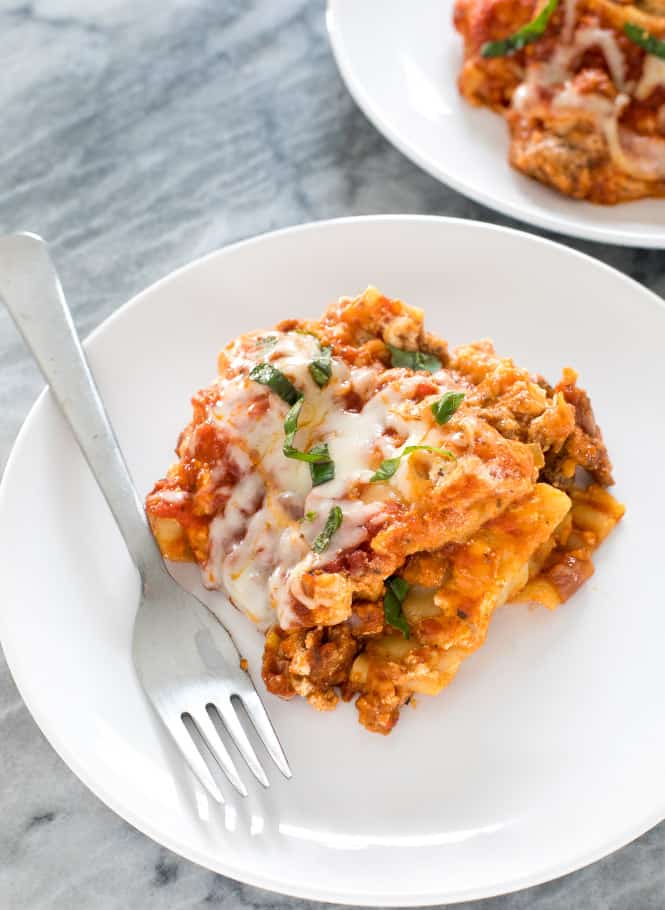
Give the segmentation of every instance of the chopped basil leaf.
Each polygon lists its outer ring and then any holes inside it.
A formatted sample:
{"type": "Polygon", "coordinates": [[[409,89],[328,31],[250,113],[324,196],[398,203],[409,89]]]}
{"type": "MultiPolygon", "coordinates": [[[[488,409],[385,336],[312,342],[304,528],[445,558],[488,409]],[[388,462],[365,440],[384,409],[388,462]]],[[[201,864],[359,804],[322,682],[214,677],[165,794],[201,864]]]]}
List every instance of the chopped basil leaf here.
{"type": "Polygon", "coordinates": [[[408,351],[386,344],[391,354],[391,366],[409,368],[413,370],[424,370],[430,372],[435,372],[440,369],[442,365],[440,360],[434,355],[420,351],[408,351]]]}
{"type": "Polygon", "coordinates": [[[303,520],[310,522],[311,522],[315,520],[317,516],[317,512],[313,511],[307,511],[303,517],[303,520]]]}
{"type": "Polygon", "coordinates": [[[286,457],[311,463],[324,462],[329,461],[330,457],[327,444],[317,444],[308,452],[302,452],[293,446],[294,437],[298,429],[298,420],[304,401],[301,396],[293,405],[290,409],[285,420],[284,425],[285,440],[283,446],[283,453],[286,457]]]}
{"type": "Polygon", "coordinates": [[[386,591],[384,598],[384,611],[385,621],[390,625],[400,630],[406,639],[410,639],[410,630],[408,622],[402,610],[402,605],[408,593],[410,586],[404,579],[398,576],[392,576],[385,581],[386,591]]]}
{"type": "Polygon", "coordinates": [[[320,485],[334,479],[335,475],[335,469],[334,462],[329,460],[321,463],[311,463],[309,464],[313,487],[320,485]]]}
{"type": "Polygon", "coordinates": [[[298,419],[305,399],[300,397],[290,409],[284,423],[285,440],[283,446],[283,453],[286,457],[309,463],[313,487],[333,479],[335,475],[334,463],[331,461],[328,447],[326,443],[317,443],[307,452],[302,452],[293,446],[294,438],[298,428],[298,419]]]}
{"type": "Polygon", "coordinates": [[[387,480],[393,476],[398,469],[401,459],[415,451],[422,450],[431,452],[447,458],[454,459],[454,454],[447,450],[427,445],[412,445],[406,447],[400,454],[392,458],[384,460],[370,479],[370,483],[381,482],[387,480]]]}
{"type": "Polygon", "coordinates": [[[487,42],[483,44],[480,50],[481,56],[485,58],[502,57],[519,50],[542,37],[551,17],[558,5],[558,0],[549,0],[535,17],[512,35],[500,40],[487,42]]]}
{"type": "Polygon", "coordinates": [[[300,394],[287,377],[271,364],[266,362],[262,362],[253,367],[249,375],[251,379],[259,383],[267,386],[288,404],[293,405],[301,398],[300,394]]]}
{"type": "Polygon", "coordinates": [[[643,28],[632,23],[625,23],[623,27],[624,32],[629,39],[652,55],[665,59],[665,41],[656,37],[643,28]]]}
{"type": "Polygon", "coordinates": [[[309,372],[313,379],[319,387],[323,387],[327,385],[332,375],[331,348],[327,346],[321,348],[321,352],[320,356],[309,364],[309,372]]]}
{"type": "Polygon", "coordinates": [[[397,469],[401,460],[400,456],[395,457],[395,458],[384,460],[370,479],[372,483],[384,481],[393,476],[397,469]]]}
{"type": "Polygon", "coordinates": [[[288,412],[284,422],[283,428],[285,435],[284,447],[291,447],[298,428],[298,419],[305,399],[301,395],[293,404],[288,412]]]}
{"type": "Polygon", "coordinates": [[[309,465],[313,486],[317,486],[330,480],[334,479],[335,473],[334,463],[330,459],[330,455],[328,447],[326,443],[316,443],[310,450],[310,454],[320,455],[324,457],[317,462],[312,461],[309,465]]]}
{"type": "Polygon", "coordinates": [[[406,580],[399,576],[392,576],[386,580],[385,584],[388,586],[398,599],[400,603],[403,602],[410,588],[409,584],[406,580]]]}
{"type": "Polygon", "coordinates": [[[431,410],[438,425],[442,425],[447,423],[457,410],[465,397],[464,393],[458,392],[452,392],[448,391],[440,399],[431,405],[431,410]]]}
{"type": "Polygon", "coordinates": [[[328,547],[332,537],[342,524],[342,509],[338,506],[334,506],[330,511],[323,529],[315,539],[311,546],[312,550],[318,554],[322,554],[328,547]]]}
{"type": "Polygon", "coordinates": [[[330,460],[330,455],[327,443],[317,443],[310,450],[308,453],[316,457],[312,458],[312,463],[322,463],[330,460]]]}

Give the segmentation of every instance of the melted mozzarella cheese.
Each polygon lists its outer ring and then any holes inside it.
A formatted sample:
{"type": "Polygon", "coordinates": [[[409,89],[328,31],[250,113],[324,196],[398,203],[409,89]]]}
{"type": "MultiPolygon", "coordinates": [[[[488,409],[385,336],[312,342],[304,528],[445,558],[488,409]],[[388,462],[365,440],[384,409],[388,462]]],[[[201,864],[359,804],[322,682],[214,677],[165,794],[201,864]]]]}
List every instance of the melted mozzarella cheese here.
{"type": "MultiPolygon", "coordinates": [[[[297,616],[294,609],[294,588],[302,576],[313,564],[313,554],[306,543],[299,528],[292,527],[285,530],[280,537],[274,567],[269,580],[268,593],[270,604],[280,626],[286,630],[297,624],[297,616]]],[[[302,591],[297,591],[300,595],[299,600],[307,607],[311,606],[306,600],[302,591]]]]}
{"type": "Polygon", "coordinates": [[[190,495],[189,493],[183,490],[162,489],[159,494],[161,501],[171,504],[183,503],[189,499],[190,495]]]}
{"type": "Polygon", "coordinates": [[[586,49],[597,47],[603,52],[614,83],[621,92],[626,88],[625,75],[625,59],[614,34],[611,30],[588,26],[580,27],[573,33],[576,0],[568,0],[565,10],[564,24],[561,43],[557,45],[549,59],[531,64],[528,68],[527,80],[518,87],[513,96],[512,105],[514,109],[525,112],[540,101],[540,91],[559,85],[567,84],[572,77],[575,64],[586,49]]]}
{"type": "MultiPolygon", "coordinates": [[[[327,411],[321,426],[322,438],[327,442],[335,468],[335,478],[322,486],[325,492],[321,495],[342,497],[351,485],[362,481],[367,482],[373,473],[370,469],[370,458],[376,447],[382,453],[388,450],[388,444],[383,435],[387,428],[393,427],[398,418],[390,412],[390,393],[384,389],[373,396],[359,413],[346,411],[333,404],[327,411]]],[[[321,488],[315,487],[309,497],[307,508],[316,510],[317,491],[321,488]]]]}
{"type": "Polygon", "coordinates": [[[553,109],[572,109],[582,111],[594,117],[602,119],[615,116],[615,105],[614,101],[602,95],[594,93],[580,93],[571,82],[567,82],[555,98],[552,104],[553,109]]]}
{"type": "Polygon", "coordinates": [[[618,126],[618,116],[605,121],[605,130],[611,157],[623,171],[639,179],[650,180],[665,179],[665,138],[640,135],[631,130],[618,126]]]}
{"type": "Polygon", "coordinates": [[[222,581],[224,563],[228,554],[233,550],[239,539],[246,534],[247,524],[264,494],[264,485],[260,475],[253,472],[243,477],[236,485],[231,496],[227,502],[223,513],[215,517],[210,524],[209,533],[208,559],[206,569],[206,583],[211,587],[217,587],[222,581]]]}
{"type": "Polygon", "coordinates": [[[617,42],[615,34],[611,30],[594,27],[585,27],[577,30],[574,41],[574,46],[578,54],[591,47],[599,47],[605,58],[611,75],[615,85],[622,92],[625,88],[625,63],[624,56],[617,42]]]}
{"type": "Polygon", "coordinates": [[[645,58],[643,69],[640,79],[634,91],[634,97],[640,100],[646,100],[653,91],[659,87],[665,87],[665,60],[657,57],[651,54],[647,54],[645,58]]]}
{"type": "Polygon", "coordinates": [[[379,461],[396,456],[406,445],[437,444],[435,430],[420,417],[419,407],[410,400],[422,378],[404,377],[376,391],[379,367],[351,367],[334,357],[330,382],[321,389],[310,376],[309,366],[320,354],[320,344],[313,336],[295,332],[275,333],[269,345],[257,343],[255,338],[240,339],[227,357],[230,375],[219,380],[219,395],[210,415],[227,442],[227,454],[242,470],[223,511],[210,523],[208,557],[204,573],[207,586],[225,589],[234,604],[263,627],[276,619],[283,628],[297,626],[296,603],[312,610],[315,606],[302,587],[304,573],[322,569],[343,552],[357,548],[369,538],[369,524],[380,516],[392,488],[409,497],[409,477],[405,458],[388,484],[370,485],[370,479],[379,461]],[[272,364],[305,396],[294,444],[303,452],[317,443],[327,443],[336,474],[332,480],[313,487],[308,463],[284,456],[284,421],[289,408],[274,392],[249,378],[250,369],[264,359],[272,364]],[[311,546],[335,505],[342,509],[343,522],[322,554],[313,553],[311,546]],[[359,411],[345,410],[344,405],[349,390],[365,404],[359,411]],[[315,513],[312,521],[303,521],[304,513],[315,513]]]}
{"type": "Polygon", "coordinates": [[[264,509],[260,509],[247,522],[243,539],[222,558],[222,586],[233,603],[262,627],[270,623],[272,618],[270,599],[267,592],[267,586],[274,560],[274,554],[279,537],[279,530],[272,526],[264,509]]]}

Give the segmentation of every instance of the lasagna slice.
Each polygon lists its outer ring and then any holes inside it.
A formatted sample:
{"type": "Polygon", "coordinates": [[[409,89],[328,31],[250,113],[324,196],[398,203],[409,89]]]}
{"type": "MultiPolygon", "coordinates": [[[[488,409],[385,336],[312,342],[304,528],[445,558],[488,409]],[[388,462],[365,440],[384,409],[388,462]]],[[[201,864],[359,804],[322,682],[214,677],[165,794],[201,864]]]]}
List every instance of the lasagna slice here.
{"type": "Polygon", "coordinates": [[[602,0],[456,0],[454,23],[464,39],[464,61],[458,82],[461,93],[471,104],[488,106],[505,117],[510,133],[510,163],[521,172],[574,198],[608,205],[645,197],[665,197],[665,3],[661,0],[636,0],[632,2],[602,0]]]}
{"type": "Polygon", "coordinates": [[[287,699],[299,694],[320,710],[356,696],[360,721],[371,731],[386,733],[396,724],[401,706],[416,694],[437,692],[451,680],[463,658],[483,643],[494,608],[514,597],[528,597],[551,608],[567,598],[592,573],[591,552],[621,516],[622,508],[604,489],[612,483],[611,466],[588,399],[569,369],[554,388],[496,353],[488,341],[449,350],[445,341],[425,331],[422,312],[370,289],[355,299],[343,298],[314,322],[287,320],[274,329],[240,336],[219,355],[219,378],[193,398],[194,416],[177,441],[177,461],[147,497],[147,513],[163,555],[169,559],[198,561],[205,586],[220,590],[266,634],[262,675],[269,690],[287,699]]]}

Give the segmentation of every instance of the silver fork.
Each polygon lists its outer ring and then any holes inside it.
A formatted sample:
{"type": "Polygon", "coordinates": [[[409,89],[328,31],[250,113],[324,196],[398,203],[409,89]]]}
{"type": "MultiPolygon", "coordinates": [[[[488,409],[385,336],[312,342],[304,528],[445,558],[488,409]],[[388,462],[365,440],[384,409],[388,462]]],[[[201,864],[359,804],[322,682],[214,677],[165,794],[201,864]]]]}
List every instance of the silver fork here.
{"type": "Polygon", "coordinates": [[[238,793],[246,797],[247,791],[212,717],[217,712],[227,732],[257,780],[266,787],[270,784],[235,709],[237,701],[241,702],[271,758],[285,777],[291,777],[290,768],[269,718],[248,673],[240,667],[240,656],[229,634],[199,600],[179,587],[167,572],[154,539],[82,349],[59,280],[43,239],[28,233],[0,237],[0,293],[26,343],[37,362],[106,499],[141,578],[141,596],[133,633],[133,658],[144,691],[198,779],[214,799],[223,804],[224,798],[190,730],[200,739],[238,793]]]}

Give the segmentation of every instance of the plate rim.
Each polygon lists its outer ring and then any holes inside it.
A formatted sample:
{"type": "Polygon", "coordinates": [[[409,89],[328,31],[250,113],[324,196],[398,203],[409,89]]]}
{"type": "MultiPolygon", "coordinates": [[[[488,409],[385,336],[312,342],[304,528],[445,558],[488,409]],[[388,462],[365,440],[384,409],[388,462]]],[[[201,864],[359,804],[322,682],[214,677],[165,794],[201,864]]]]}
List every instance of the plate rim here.
{"type": "Polygon", "coordinates": [[[450,173],[418,148],[376,108],[368,93],[354,73],[354,68],[345,50],[337,15],[339,0],[326,0],[326,26],[333,55],[341,77],[354,102],[369,121],[398,151],[432,177],[475,202],[488,208],[492,211],[513,218],[533,227],[554,232],[561,236],[637,249],[665,249],[665,229],[661,238],[653,234],[638,233],[634,236],[607,228],[583,225],[571,220],[569,224],[563,226],[559,218],[551,217],[545,209],[539,216],[526,212],[519,206],[510,202],[502,203],[478,190],[474,185],[450,173]]]}
{"type": "MultiPolygon", "coordinates": [[[[25,705],[41,732],[64,763],[93,794],[125,821],[157,843],[201,867],[249,885],[296,898],[369,907],[427,907],[495,897],[548,882],[579,870],[622,848],[651,829],[665,819],[665,804],[612,838],[607,838],[602,845],[577,858],[574,863],[560,862],[537,872],[487,887],[444,893],[414,891],[396,896],[390,892],[337,890],[323,886],[319,889],[286,883],[261,874],[259,870],[240,870],[222,859],[213,863],[196,848],[178,841],[178,837],[158,830],[158,826],[141,816],[81,767],[77,757],[61,739],[58,731],[44,712],[27,698],[21,671],[16,669],[20,661],[5,641],[3,615],[0,609],[0,641],[11,676],[25,705]]],[[[199,268],[207,260],[287,234],[291,235],[357,223],[419,223],[459,225],[494,233],[515,235],[529,242],[555,247],[574,258],[580,258],[630,284],[647,300],[665,310],[665,300],[624,273],[590,255],[571,248],[561,243],[510,227],[469,219],[432,215],[383,214],[335,218],[303,223],[254,235],[215,249],[171,271],[141,290],[109,315],[85,337],[86,348],[118,318],[141,303],[143,297],[182,273],[199,268]]],[[[33,423],[38,419],[50,390],[44,387],[25,417],[10,451],[0,482],[0,531],[9,481],[33,423]]]]}

